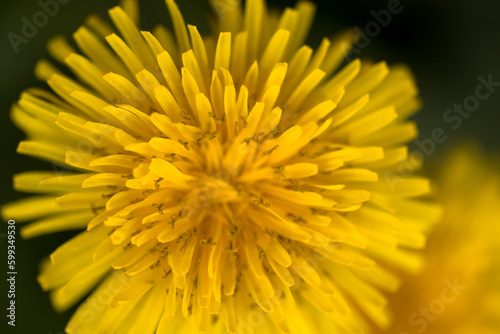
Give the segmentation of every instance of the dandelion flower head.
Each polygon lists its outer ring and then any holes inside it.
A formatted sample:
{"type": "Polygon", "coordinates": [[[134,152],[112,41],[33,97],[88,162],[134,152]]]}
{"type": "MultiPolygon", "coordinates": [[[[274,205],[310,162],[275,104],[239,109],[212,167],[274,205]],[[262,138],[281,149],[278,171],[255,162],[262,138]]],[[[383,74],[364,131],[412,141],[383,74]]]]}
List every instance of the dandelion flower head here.
{"type": "Polygon", "coordinates": [[[58,248],[43,265],[38,279],[59,312],[67,309],[93,291],[72,317],[66,329],[68,333],[251,333],[256,330],[266,333],[351,333],[367,331],[366,318],[385,328],[389,323],[383,290],[394,291],[400,283],[391,266],[414,271],[422,264],[414,250],[425,246],[424,232],[439,210],[418,198],[429,193],[429,180],[414,176],[398,177],[400,164],[409,163],[418,168],[418,159],[409,160],[406,143],[417,136],[416,124],[407,120],[420,106],[417,89],[407,67],[355,60],[338,70],[356,36],[348,31],[332,39],[325,38],[316,50],[304,44],[316,10],[312,2],[301,1],[281,13],[268,9],[263,0],[247,0],[243,9],[236,1],[213,1],[215,7],[225,4],[222,18],[214,20],[215,33],[203,38],[195,26],[186,24],[174,0],[166,0],[173,28],[158,27],[151,32],[139,30],[137,1],[127,1],[109,11],[113,26],[93,15],[73,34],[74,45],[59,36],[48,44],[52,56],[72,72],[70,76],[48,61],[38,63],[35,75],[49,84],[51,90],[27,89],[12,110],[12,119],[28,136],[19,144],[18,152],[50,161],[54,165],[69,168],[72,172],[34,171],[15,175],[14,188],[37,195],[4,206],[2,216],[20,222],[33,221],[21,230],[25,238],[70,229],[87,229],[58,248]]]}
{"type": "Polygon", "coordinates": [[[497,333],[500,326],[500,263],[498,256],[500,249],[500,178],[498,163],[486,158],[476,146],[467,143],[455,148],[445,161],[439,177],[440,198],[444,211],[442,221],[429,236],[428,245],[425,251],[427,261],[426,270],[417,276],[405,278],[401,290],[389,301],[397,320],[389,333],[409,333],[490,334],[497,333]]]}

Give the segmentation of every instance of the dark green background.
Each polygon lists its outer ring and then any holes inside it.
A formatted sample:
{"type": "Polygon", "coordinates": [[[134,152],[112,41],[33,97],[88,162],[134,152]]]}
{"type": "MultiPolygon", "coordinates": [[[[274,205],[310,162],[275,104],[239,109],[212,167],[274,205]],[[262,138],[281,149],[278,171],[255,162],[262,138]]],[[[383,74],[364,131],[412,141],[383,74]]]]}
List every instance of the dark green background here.
{"type": "MultiPolygon", "coordinates": [[[[393,17],[391,23],[363,49],[361,56],[394,63],[403,62],[409,64],[415,73],[425,105],[422,111],[415,117],[418,122],[422,137],[428,138],[434,128],[442,127],[450,138],[445,144],[441,145],[431,159],[437,161],[440,155],[454,140],[465,136],[475,138],[491,153],[499,149],[500,89],[487,100],[481,103],[479,109],[455,131],[442,121],[443,113],[455,103],[461,103],[468,96],[473,94],[478,82],[477,77],[492,74],[495,80],[500,82],[500,64],[498,60],[500,52],[500,3],[492,0],[460,1],[402,0],[403,12],[393,17]]],[[[49,164],[16,154],[15,149],[18,141],[23,139],[23,134],[10,123],[9,110],[23,89],[33,86],[43,87],[44,83],[38,82],[32,75],[33,66],[40,57],[49,57],[44,46],[49,38],[60,33],[70,36],[90,13],[98,13],[106,17],[106,10],[116,4],[115,0],[93,1],[73,0],[61,7],[59,13],[49,21],[27,45],[21,45],[19,53],[15,54],[6,35],[10,32],[20,34],[23,15],[29,18],[41,9],[35,0],[22,1],[2,0],[0,7],[0,131],[2,150],[0,204],[25,196],[11,190],[11,176],[17,172],[36,169],[50,169],[49,164]]],[[[42,292],[35,280],[40,260],[69,238],[74,233],[60,233],[29,240],[17,239],[17,287],[16,300],[17,310],[16,329],[6,327],[7,288],[5,284],[6,225],[0,228],[1,275],[0,333],[61,333],[74,308],[63,314],[56,314],[50,306],[47,294],[42,292]]],[[[362,28],[373,19],[370,12],[386,8],[388,1],[358,1],[320,1],[318,15],[309,44],[315,47],[322,37],[356,25],[362,28]]],[[[198,25],[202,31],[207,32],[206,15],[209,9],[204,0],[186,1],[179,0],[179,5],[185,16],[187,23],[198,25]]],[[[169,22],[166,7],[161,0],[143,1],[142,23],[145,29],[152,28],[156,22],[169,22]]],[[[275,1],[268,1],[273,6],[293,5],[294,1],[275,1]]]]}

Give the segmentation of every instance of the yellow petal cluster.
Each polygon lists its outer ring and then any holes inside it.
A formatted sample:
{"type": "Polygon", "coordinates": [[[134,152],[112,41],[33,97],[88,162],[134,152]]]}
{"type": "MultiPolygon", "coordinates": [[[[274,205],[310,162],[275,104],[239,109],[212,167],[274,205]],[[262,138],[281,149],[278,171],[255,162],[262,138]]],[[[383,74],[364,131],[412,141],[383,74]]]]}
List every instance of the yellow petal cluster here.
{"type": "Polygon", "coordinates": [[[127,1],[109,11],[113,26],[93,15],[73,35],[76,46],[59,37],[48,45],[53,57],[72,71],[70,76],[47,61],[41,61],[34,72],[53,90],[29,89],[12,109],[12,119],[28,136],[18,147],[18,152],[50,161],[57,172],[27,172],[14,176],[15,189],[39,194],[5,206],[1,212],[4,218],[33,222],[21,230],[26,238],[68,229],[88,229],[58,248],[43,265],[38,281],[49,292],[56,310],[65,310],[94,290],[73,316],[66,329],[68,333],[276,333],[360,333],[367,330],[365,315],[381,327],[389,326],[384,290],[396,290],[400,280],[388,269],[394,266],[414,271],[422,264],[415,250],[425,246],[425,232],[440,210],[419,198],[429,192],[429,180],[418,177],[397,177],[400,165],[408,160],[407,142],[417,135],[415,123],[406,120],[420,107],[417,88],[406,67],[356,60],[338,69],[354,40],[350,31],[331,39],[325,38],[316,50],[304,44],[316,7],[305,0],[281,13],[269,10],[263,0],[247,0],[243,9],[234,1],[226,1],[223,19],[214,21],[216,33],[203,38],[195,26],[186,24],[174,0],[166,0],[174,31],[159,26],[151,32],[139,31],[137,1],[127,1]]]}
{"type": "Polygon", "coordinates": [[[500,327],[500,261],[498,255],[500,251],[500,176],[498,163],[486,158],[480,150],[473,145],[467,143],[455,148],[445,161],[439,177],[440,193],[440,201],[443,205],[444,213],[442,221],[430,235],[425,253],[427,263],[425,271],[418,275],[404,278],[401,291],[390,299],[390,306],[394,311],[395,325],[386,333],[470,334],[497,334],[500,327]]]}

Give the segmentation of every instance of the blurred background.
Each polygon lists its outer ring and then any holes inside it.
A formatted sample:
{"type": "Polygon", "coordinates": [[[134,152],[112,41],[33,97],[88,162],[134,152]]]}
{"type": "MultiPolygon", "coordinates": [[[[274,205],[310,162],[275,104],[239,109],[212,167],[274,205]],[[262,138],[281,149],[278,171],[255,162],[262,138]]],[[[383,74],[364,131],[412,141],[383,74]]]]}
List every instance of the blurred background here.
{"type": "MultiPolygon", "coordinates": [[[[431,138],[433,129],[442,128],[448,137],[446,142],[438,145],[430,160],[436,161],[456,139],[465,137],[476,138],[489,153],[497,152],[500,147],[500,87],[477,106],[476,110],[455,129],[443,119],[445,112],[456,104],[461,104],[469,97],[474,95],[481,76],[500,83],[500,2],[489,0],[465,1],[400,0],[399,14],[391,15],[391,22],[377,32],[369,30],[369,41],[358,45],[359,57],[372,59],[376,61],[385,60],[390,64],[407,63],[415,74],[424,104],[423,110],[413,118],[418,122],[421,138],[431,138]]],[[[20,44],[16,53],[8,38],[10,32],[20,35],[24,17],[31,19],[41,8],[37,0],[2,0],[0,7],[0,131],[3,156],[0,168],[0,204],[20,198],[25,195],[12,191],[11,176],[18,172],[30,170],[51,170],[50,164],[15,154],[17,143],[25,137],[9,120],[9,110],[24,88],[46,86],[33,77],[33,68],[38,59],[48,57],[45,45],[52,36],[62,34],[70,37],[88,15],[95,12],[107,18],[107,10],[118,3],[114,0],[89,1],[71,0],[60,6],[58,13],[25,44],[20,44]]],[[[36,281],[39,262],[75,233],[60,233],[29,240],[21,240],[18,234],[16,242],[17,284],[16,299],[16,328],[6,328],[7,287],[5,283],[7,245],[5,236],[7,225],[0,227],[1,288],[0,292],[2,309],[0,333],[41,333],[61,334],[74,308],[60,315],[54,312],[49,302],[48,294],[43,292],[36,281]]],[[[396,1],[360,0],[324,0],[318,2],[318,12],[308,44],[315,48],[323,37],[357,26],[362,32],[375,19],[375,15],[396,1]]],[[[177,0],[187,23],[197,25],[202,32],[209,33],[206,17],[210,10],[205,0],[177,0]]],[[[158,21],[170,25],[167,9],[163,1],[142,1],[142,29],[151,29],[158,21]]],[[[294,5],[295,1],[269,0],[268,5],[281,8],[294,5]]]]}

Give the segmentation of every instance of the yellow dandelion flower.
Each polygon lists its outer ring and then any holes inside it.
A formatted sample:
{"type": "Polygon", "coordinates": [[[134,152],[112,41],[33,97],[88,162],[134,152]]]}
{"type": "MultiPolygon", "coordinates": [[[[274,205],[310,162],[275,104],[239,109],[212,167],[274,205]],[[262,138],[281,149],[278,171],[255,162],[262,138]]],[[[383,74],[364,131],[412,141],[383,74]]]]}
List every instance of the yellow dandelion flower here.
{"type": "Polygon", "coordinates": [[[500,328],[500,262],[498,256],[500,249],[500,178],[498,163],[493,163],[480,154],[478,149],[467,144],[466,147],[457,148],[447,160],[440,176],[441,199],[445,212],[442,223],[430,234],[426,251],[427,266],[424,272],[417,276],[406,278],[401,290],[391,301],[397,321],[389,333],[406,334],[419,333],[438,334],[492,334],[497,333],[500,328]]]}
{"type": "Polygon", "coordinates": [[[382,327],[389,324],[383,291],[397,289],[398,278],[379,263],[415,270],[421,263],[414,250],[425,246],[424,232],[439,211],[432,205],[416,198],[429,192],[429,180],[418,177],[397,177],[399,165],[409,159],[405,143],[417,136],[416,125],[406,119],[419,108],[418,91],[407,68],[354,60],[341,70],[337,70],[354,39],[349,31],[333,39],[324,39],[316,51],[304,44],[316,9],[312,3],[303,1],[281,13],[268,10],[263,0],[247,0],[243,10],[236,1],[214,1],[214,7],[224,5],[224,19],[215,22],[216,35],[202,37],[195,26],[186,24],[174,0],[166,0],[174,31],[158,26],[154,31],[139,31],[137,1],[129,0],[109,11],[114,28],[94,15],[72,35],[81,54],[61,36],[48,44],[51,54],[74,74],[69,76],[45,60],[36,66],[36,76],[46,81],[53,92],[36,89],[26,90],[12,110],[12,119],[29,137],[19,144],[18,152],[50,161],[55,165],[70,168],[73,172],[28,172],[14,176],[14,189],[40,194],[5,206],[1,212],[4,218],[33,222],[20,231],[25,238],[63,230],[88,229],[58,248],[43,265],[38,279],[43,289],[50,290],[54,308],[63,312],[98,286],[74,314],[66,329],[68,333],[253,333],[256,329],[265,333],[351,333],[367,331],[366,316],[382,327]]]}

